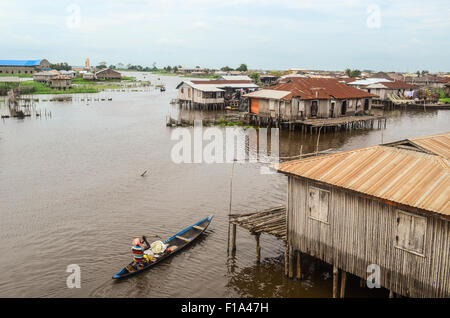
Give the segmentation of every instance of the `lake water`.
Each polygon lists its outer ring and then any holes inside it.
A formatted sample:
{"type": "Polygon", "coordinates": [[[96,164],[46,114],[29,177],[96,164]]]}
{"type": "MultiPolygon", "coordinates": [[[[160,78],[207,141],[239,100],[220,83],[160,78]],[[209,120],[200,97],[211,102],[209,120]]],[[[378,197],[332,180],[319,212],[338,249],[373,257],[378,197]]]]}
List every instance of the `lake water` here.
{"type": "MultiPolygon", "coordinates": [[[[140,78],[167,85],[166,93],[154,88],[123,92],[101,92],[104,101],[86,101],[87,95],[74,95],[73,102],[56,102],[40,101],[35,108],[51,112],[52,117],[7,118],[0,121],[0,297],[330,297],[332,289],[331,267],[307,258],[304,265],[305,280],[289,280],[283,276],[284,245],[281,241],[266,235],[261,236],[262,262],[256,265],[254,238],[247,232],[238,228],[236,256],[228,257],[226,252],[231,164],[174,164],[171,158],[171,149],[176,142],[171,140],[172,127],[166,127],[166,116],[175,111],[170,101],[177,96],[175,87],[181,78],[132,73],[140,78]],[[211,214],[216,215],[204,236],[186,250],[147,272],[123,281],[114,281],[110,278],[131,260],[131,239],[142,234],[167,237],[211,214]],[[69,289],[66,285],[68,264],[78,264],[81,269],[81,289],[69,289]],[[146,177],[139,176],[147,169],[146,177]]],[[[320,135],[319,150],[330,149],[343,150],[447,131],[450,123],[450,111],[388,111],[387,130],[363,130],[320,135]]],[[[260,174],[261,163],[237,163],[234,169],[232,213],[244,213],[285,203],[287,178],[279,174],[260,174]]],[[[280,135],[280,156],[291,156],[316,150],[317,136],[303,136],[297,132],[282,131],[280,135]]],[[[359,287],[359,280],[351,276],[347,290],[349,297],[387,297],[387,290],[371,290],[359,287]]]]}

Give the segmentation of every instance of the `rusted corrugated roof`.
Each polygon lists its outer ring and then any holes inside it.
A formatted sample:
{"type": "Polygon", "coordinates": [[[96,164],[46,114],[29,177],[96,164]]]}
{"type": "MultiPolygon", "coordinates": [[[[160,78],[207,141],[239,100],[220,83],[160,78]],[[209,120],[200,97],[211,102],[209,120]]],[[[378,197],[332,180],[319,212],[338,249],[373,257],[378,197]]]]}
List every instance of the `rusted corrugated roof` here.
{"type": "Polygon", "coordinates": [[[251,81],[247,80],[191,80],[192,83],[197,84],[211,84],[215,85],[230,84],[243,84],[254,83],[250,80],[251,81]]]}
{"type": "Polygon", "coordinates": [[[413,143],[418,145],[423,148],[444,158],[450,161],[450,132],[447,133],[429,136],[408,139],[413,143]]]}
{"type": "Polygon", "coordinates": [[[289,91],[292,93],[282,99],[289,100],[293,97],[298,97],[305,100],[316,99],[328,99],[332,98],[341,99],[357,98],[378,97],[375,95],[367,92],[347,85],[339,82],[339,79],[329,78],[292,78],[289,82],[280,84],[266,88],[268,89],[289,91]]]}
{"type": "Polygon", "coordinates": [[[380,199],[384,202],[390,202],[426,211],[436,212],[450,219],[450,166],[448,160],[440,156],[421,152],[386,146],[380,145],[366,148],[281,163],[277,171],[319,181],[331,185],[351,190],[380,199]]]}

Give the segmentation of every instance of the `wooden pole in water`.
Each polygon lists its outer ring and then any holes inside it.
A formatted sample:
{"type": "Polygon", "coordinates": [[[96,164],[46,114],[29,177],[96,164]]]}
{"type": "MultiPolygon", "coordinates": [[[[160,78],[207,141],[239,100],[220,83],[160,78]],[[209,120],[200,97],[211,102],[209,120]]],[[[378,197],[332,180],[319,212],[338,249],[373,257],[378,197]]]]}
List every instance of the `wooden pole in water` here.
{"type": "Polygon", "coordinates": [[[230,181],[230,191],[229,210],[228,227],[227,246],[227,254],[229,253],[230,235],[230,218],[232,206],[232,186],[234,170],[236,159],[233,160],[232,171],[230,181]]]}
{"type": "Polygon", "coordinates": [[[301,280],[301,252],[299,251],[297,251],[297,266],[296,275],[297,279],[301,280]]]}
{"type": "Polygon", "coordinates": [[[340,298],[345,298],[345,291],[346,287],[347,275],[346,271],[342,271],[341,279],[341,283],[340,298]]]}
{"type": "Polygon", "coordinates": [[[284,254],[285,258],[284,257],[285,265],[285,276],[288,276],[288,259],[289,253],[288,244],[289,243],[285,242],[285,256],[284,254]]]}
{"type": "Polygon", "coordinates": [[[289,278],[293,278],[293,248],[291,245],[289,248],[289,278]]]}
{"type": "Polygon", "coordinates": [[[261,256],[260,237],[260,234],[258,233],[259,234],[255,234],[256,246],[256,256],[257,262],[259,265],[261,256]]]}
{"type": "Polygon", "coordinates": [[[337,298],[338,296],[338,280],[339,270],[335,264],[333,267],[333,283],[332,296],[333,298],[337,298]]]}
{"type": "Polygon", "coordinates": [[[235,251],[236,249],[236,235],[237,225],[235,224],[233,224],[232,239],[232,251],[235,251]]]}

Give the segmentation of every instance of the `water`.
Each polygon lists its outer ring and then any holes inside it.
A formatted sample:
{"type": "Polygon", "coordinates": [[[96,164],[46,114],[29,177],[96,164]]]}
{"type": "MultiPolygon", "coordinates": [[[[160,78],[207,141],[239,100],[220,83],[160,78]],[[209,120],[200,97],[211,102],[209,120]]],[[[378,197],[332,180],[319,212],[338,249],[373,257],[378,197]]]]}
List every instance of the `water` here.
{"type": "MultiPolygon", "coordinates": [[[[283,277],[283,243],[270,236],[261,236],[261,265],[255,265],[255,239],[247,232],[238,228],[237,254],[229,259],[226,252],[227,221],[231,164],[176,164],[171,161],[170,152],[175,142],[170,139],[173,128],[165,127],[166,117],[173,110],[169,103],[176,95],[175,86],[182,80],[178,78],[146,75],[153,84],[164,83],[168,91],[163,93],[153,88],[135,92],[104,92],[100,95],[113,101],[80,101],[89,95],[74,95],[74,102],[39,102],[36,108],[51,110],[52,118],[3,119],[0,123],[0,297],[292,297],[331,297],[332,276],[330,267],[308,258],[304,267],[305,281],[294,281],[283,277]],[[131,260],[130,243],[135,236],[157,234],[165,238],[210,214],[216,215],[204,236],[183,252],[145,273],[123,281],[114,281],[110,278],[131,260]],[[68,264],[78,264],[81,269],[81,289],[69,289],[66,285],[68,264]],[[139,176],[148,169],[146,177],[139,176]]],[[[320,135],[319,150],[332,148],[342,150],[446,131],[450,120],[450,111],[392,111],[385,114],[389,117],[386,130],[358,131],[320,135]]],[[[286,176],[260,174],[260,164],[241,163],[236,165],[233,183],[233,213],[246,212],[283,204],[286,196],[286,176]]],[[[302,136],[296,132],[282,131],[280,138],[280,156],[290,156],[315,150],[317,136],[302,136]]],[[[357,278],[349,278],[348,296],[355,297],[386,297],[386,290],[361,289],[357,278]]]]}

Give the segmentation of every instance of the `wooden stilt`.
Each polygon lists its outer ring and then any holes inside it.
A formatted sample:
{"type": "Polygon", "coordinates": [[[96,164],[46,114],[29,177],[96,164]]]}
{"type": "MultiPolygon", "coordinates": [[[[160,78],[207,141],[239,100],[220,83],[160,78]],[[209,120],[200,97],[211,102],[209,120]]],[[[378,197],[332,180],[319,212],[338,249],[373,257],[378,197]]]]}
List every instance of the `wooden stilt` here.
{"type": "Polygon", "coordinates": [[[345,298],[345,293],[347,277],[347,273],[344,271],[342,271],[341,278],[341,283],[340,298],[345,298]]]}
{"type": "Polygon", "coordinates": [[[260,263],[261,254],[260,241],[260,234],[256,234],[255,236],[256,244],[256,253],[257,263],[260,263]]]}
{"type": "Polygon", "coordinates": [[[301,280],[301,252],[299,251],[297,251],[297,266],[296,275],[297,279],[301,280]]]}
{"type": "Polygon", "coordinates": [[[395,298],[395,294],[391,289],[389,293],[389,298],[395,298]]]}
{"type": "Polygon", "coordinates": [[[293,248],[291,245],[289,248],[289,278],[293,278],[293,248]]]}
{"type": "Polygon", "coordinates": [[[232,237],[232,251],[235,251],[236,249],[236,237],[237,225],[235,224],[233,224],[232,237]]]}
{"type": "Polygon", "coordinates": [[[285,276],[288,276],[288,263],[289,251],[287,242],[285,242],[285,276]]]}
{"type": "Polygon", "coordinates": [[[338,296],[338,282],[339,270],[335,264],[333,267],[333,285],[332,296],[333,298],[337,298],[338,296]]]}

